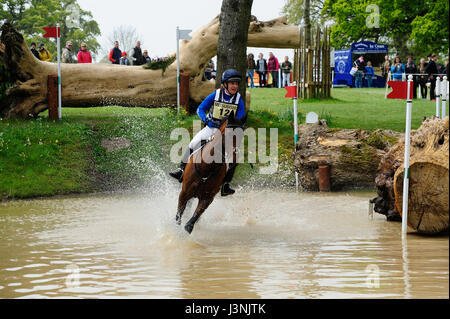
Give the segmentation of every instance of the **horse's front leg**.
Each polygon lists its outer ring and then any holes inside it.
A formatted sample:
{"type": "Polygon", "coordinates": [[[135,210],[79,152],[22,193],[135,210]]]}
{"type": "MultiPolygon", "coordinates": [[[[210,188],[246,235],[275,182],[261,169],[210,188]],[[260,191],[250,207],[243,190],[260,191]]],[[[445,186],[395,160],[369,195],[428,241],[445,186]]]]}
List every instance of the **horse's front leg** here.
{"type": "Polygon", "coordinates": [[[176,217],[176,221],[178,225],[181,225],[181,222],[182,216],[186,208],[187,204],[190,199],[190,198],[187,193],[183,189],[180,193],[178,203],[178,207],[176,217]]]}
{"type": "Polygon", "coordinates": [[[200,199],[195,212],[194,213],[192,217],[187,223],[185,226],[185,229],[190,235],[192,232],[195,224],[204,212],[209,206],[212,202],[214,197],[213,195],[212,198],[204,199],[200,199]]]}

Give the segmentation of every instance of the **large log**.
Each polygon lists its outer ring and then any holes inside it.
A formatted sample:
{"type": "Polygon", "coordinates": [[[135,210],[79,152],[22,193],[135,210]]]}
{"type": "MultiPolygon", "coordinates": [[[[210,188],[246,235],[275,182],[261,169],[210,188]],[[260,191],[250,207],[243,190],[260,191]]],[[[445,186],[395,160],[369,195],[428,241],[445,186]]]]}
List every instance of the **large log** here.
{"type": "MultiPolygon", "coordinates": [[[[410,175],[408,209],[408,225],[419,233],[432,234],[444,232],[448,232],[449,228],[449,116],[442,120],[434,117],[425,120],[417,131],[413,131],[411,135],[410,175]]],[[[404,139],[401,139],[382,159],[378,168],[376,182],[378,197],[373,200],[376,212],[386,215],[388,219],[401,220],[402,212],[404,165],[404,139]]]]}
{"type": "Polygon", "coordinates": [[[294,155],[294,166],[299,173],[300,185],[304,190],[313,191],[319,191],[319,166],[329,166],[331,190],[335,191],[344,189],[367,188],[373,188],[378,165],[381,158],[385,153],[399,138],[401,134],[390,131],[368,131],[353,129],[329,129],[325,120],[312,124],[304,124],[299,126],[299,141],[296,146],[296,151],[294,155]]]}
{"type": "MultiPolygon", "coordinates": [[[[176,61],[162,75],[160,70],[149,70],[139,66],[125,66],[105,64],[62,64],[62,99],[64,107],[85,107],[116,104],[126,106],[157,107],[169,105],[176,105],[176,61]]],[[[7,96],[0,103],[0,117],[8,118],[13,117],[28,117],[37,115],[48,108],[47,99],[47,75],[57,73],[57,63],[42,62],[36,59],[29,50],[21,34],[16,31],[9,23],[5,23],[1,28],[2,33],[0,39],[0,57],[13,76],[14,84],[7,92],[7,96]]],[[[219,25],[219,15],[209,23],[194,32],[191,40],[182,40],[180,47],[180,57],[181,72],[190,74],[190,98],[195,103],[199,103],[216,88],[214,81],[202,81],[204,70],[209,62],[217,53],[219,25]]],[[[249,29],[248,46],[282,48],[294,48],[299,46],[299,28],[287,24],[285,17],[266,22],[262,22],[253,17],[249,29]]]]}

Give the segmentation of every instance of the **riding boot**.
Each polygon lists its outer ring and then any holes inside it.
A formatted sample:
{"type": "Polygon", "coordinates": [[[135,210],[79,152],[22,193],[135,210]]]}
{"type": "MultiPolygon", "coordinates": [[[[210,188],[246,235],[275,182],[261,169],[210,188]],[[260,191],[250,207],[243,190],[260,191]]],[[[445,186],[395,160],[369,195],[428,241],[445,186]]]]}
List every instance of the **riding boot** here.
{"type": "Polygon", "coordinates": [[[174,171],[170,172],[169,175],[173,177],[179,181],[181,183],[182,183],[184,174],[184,170],[186,166],[190,156],[192,153],[192,149],[188,148],[185,152],[182,158],[180,165],[180,167],[174,171]]]}
{"type": "Polygon", "coordinates": [[[221,196],[224,197],[229,195],[233,195],[235,192],[236,191],[232,189],[229,184],[231,182],[235,172],[237,165],[234,165],[229,169],[224,178],[223,183],[221,189],[221,196]]]}

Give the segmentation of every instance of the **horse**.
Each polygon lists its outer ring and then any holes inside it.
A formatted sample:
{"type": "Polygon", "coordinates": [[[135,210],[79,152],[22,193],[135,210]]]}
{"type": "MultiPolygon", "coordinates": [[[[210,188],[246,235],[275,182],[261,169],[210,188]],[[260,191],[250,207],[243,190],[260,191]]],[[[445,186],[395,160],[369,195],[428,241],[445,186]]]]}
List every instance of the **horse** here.
{"type": "Polygon", "coordinates": [[[234,129],[242,127],[242,122],[233,117],[229,117],[222,122],[218,130],[212,137],[209,142],[205,144],[198,150],[194,151],[187,164],[184,171],[183,182],[181,191],[179,195],[176,219],[177,224],[181,226],[181,219],[189,200],[197,197],[199,201],[196,209],[191,219],[185,224],[185,230],[191,235],[195,224],[201,216],[213,201],[216,195],[220,190],[227,171],[227,158],[230,154],[234,157],[229,161],[232,170],[236,162],[238,137],[232,137],[234,142],[230,143],[225,141],[234,135],[234,129]],[[221,160],[219,162],[209,160],[220,156],[221,160]],[[210,159],[205,162],[205,157],[210,159]],[[221,154],[215,154],[218,150],[221,154]]]}

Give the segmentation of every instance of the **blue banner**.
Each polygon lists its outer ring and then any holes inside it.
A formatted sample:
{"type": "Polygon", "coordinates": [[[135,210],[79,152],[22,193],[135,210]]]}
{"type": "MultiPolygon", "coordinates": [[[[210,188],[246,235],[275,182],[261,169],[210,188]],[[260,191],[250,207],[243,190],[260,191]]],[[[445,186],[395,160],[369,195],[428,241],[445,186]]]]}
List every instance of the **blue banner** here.
{"type": "Polygon", "coordinates": [[[382,53],[387,54],[388,52],[388,45],[382,44],[378,44],[373,42],[367,41],[360,41],[362,42],[357,42],[352,44],[351,49],[352,53],[355,54],[359,54],[378,53],[382,53]]]}
{"type": "Polygon", "coordinates": [[[335,64],[335,72],[334,85],[347,85],[352,86],[352,77],[350,73],[352,66],[352,54],[350,49],[345,50],[336,50],[334,54],[335,64]]]}

